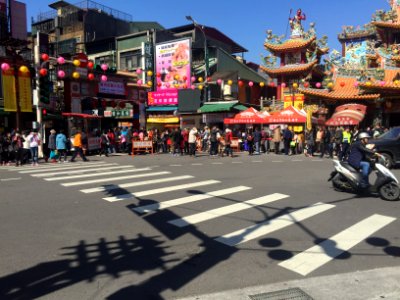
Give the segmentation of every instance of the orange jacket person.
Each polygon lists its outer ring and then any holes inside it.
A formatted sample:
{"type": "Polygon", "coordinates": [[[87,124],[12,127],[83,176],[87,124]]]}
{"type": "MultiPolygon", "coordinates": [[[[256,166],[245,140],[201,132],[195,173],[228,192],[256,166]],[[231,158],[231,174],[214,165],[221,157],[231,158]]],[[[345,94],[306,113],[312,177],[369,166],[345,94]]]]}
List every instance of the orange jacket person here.
{"type": "Polygon", "coordinates": [[[73,155],[71,159],[71,162],[74,162],[77,155],[79,155],[82,159],[84,161],[88,161],[88,160],[85,156],[82,150],[82,136],[81,131],[82,130],[78,129],[74,137],[73,145],[75,150],[73,155]]]}

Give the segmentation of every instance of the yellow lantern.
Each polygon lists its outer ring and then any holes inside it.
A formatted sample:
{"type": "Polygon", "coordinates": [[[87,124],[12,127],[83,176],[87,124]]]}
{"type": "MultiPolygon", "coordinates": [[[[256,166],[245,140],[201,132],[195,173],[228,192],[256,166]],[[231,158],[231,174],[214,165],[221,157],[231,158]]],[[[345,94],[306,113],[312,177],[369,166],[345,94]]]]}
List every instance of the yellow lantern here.
{"type": "Polygon", "coordinates": [[[327,85],[327,87],[330,89],[334,87],[332,86],[334,86],[332,82],[329,82],[327,85]]]}
{"type": "Polygon", "coordinates": [[[174,79],[177,80],[181,79],[180,78],[180,76],[179,75],[175,75],[174,79]]]}
{"type": "Polygon", "coordinates": [[[203,82],[203,78],[201,77],[199,77],[198,80],[199,82],[203,82]]]}
{"type": "Polygon", "coordinates": [[[261,82],[259,83],[260,87],[264,87],[265,85],[265,83],[263,82],[261,82]]]}
{"type": "Polygon", "coordinates": [[[297,83],[293,83],[293,88],[296,89],[298,88],[298,84],[297,83]]]}
{"type": "Polygon", "coordinates": [[[76,59],[74,60],[73,61],[74,66],[79,67],[80,65],[80,61],[76,59]]]}
{"type": "Polygon", "coordinates": [[[77,72],[73,72],[72,77],[75,79],[79,79],[80,78],[80,74],[77,72]]]}
{"type": "Polygon", "coordinates": [[[29,72],[29,69],[25,66],[21,66],[19,69],[20,72],[25,73],[29,72]]]}
{"type": "Polygon", "coordinates": [[[399,80],[395,80],[394,83],[395,85],[399,85],[400,81],[399,80]]]}
{"type": "Polygon", "coordinates": [[[233,81],[232,80],[228,80],[227,84],[228,82],[228,85],[232,85],[233,83],[233,81]]]}
{"type": "Polygon", "coordinates": [[[198,88],[200,90],[204,89],[203,88],[203,85],[199,85],[198,88]]]}
{"type": "Polygon", "coordinates": [[[366,86],[371,86],[373,84],[369,81],[367,81],[366,84],[366,86]]]}
{"type": "Polygon", "coordinates": [[[153,74],[153,73],[150,69],[147,73],[147,74],[150,78],[153,74]]]}
{"type": "Polygon", "coordinates": [[[152,86],[153,84],[153,82],[149,80],[147,83],[148,86],[152,86]]]}

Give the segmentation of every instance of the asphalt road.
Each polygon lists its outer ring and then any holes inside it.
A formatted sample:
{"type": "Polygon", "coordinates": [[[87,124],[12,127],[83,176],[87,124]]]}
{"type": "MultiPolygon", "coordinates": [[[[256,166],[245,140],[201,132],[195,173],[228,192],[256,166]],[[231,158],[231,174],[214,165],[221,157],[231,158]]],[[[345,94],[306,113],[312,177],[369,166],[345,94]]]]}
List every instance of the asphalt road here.
{"type": "MultiPolygon", "coordinates": [[[[170,299],[265,285],[396,266],[400,266],[399,213],[400,202],[386,202],[376,198],[361,198],[351,194],[335,192],[326,180],[333,166],[330,160],[300,156],[267,155],[251,156],[242,154],[234,158],[201,156],[195,158],[166,155],[91,157],[90,163],[43,164],[38,167],[0,167],[0,299],[170,299]]],[[[400,178],[400,170],[395,170],[396,177],[400,178]]]]}

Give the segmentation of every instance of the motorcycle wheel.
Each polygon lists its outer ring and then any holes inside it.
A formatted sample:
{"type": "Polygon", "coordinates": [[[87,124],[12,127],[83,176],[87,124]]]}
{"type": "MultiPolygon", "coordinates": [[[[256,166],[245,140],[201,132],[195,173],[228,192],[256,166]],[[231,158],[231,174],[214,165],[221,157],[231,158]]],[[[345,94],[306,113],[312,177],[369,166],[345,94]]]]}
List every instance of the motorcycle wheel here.
{"type": "Polygon", "coordinates": [[[381,187],[380,187],[379,191],[378,191],[381,198],[385,200],[391,201],[395,201],[400,200],[399,198],[400,196],[400,187],[395,182],[391,182],[386,184],[385,184],[381,187]]]}
{"type": "Polygon", "coordinates": [[[353,190],[351,186],[348,182],[342,175],[338,174],[336,174],[332,180],[333,187],[337,190],[346,192],[350,192],[353,190]]]}

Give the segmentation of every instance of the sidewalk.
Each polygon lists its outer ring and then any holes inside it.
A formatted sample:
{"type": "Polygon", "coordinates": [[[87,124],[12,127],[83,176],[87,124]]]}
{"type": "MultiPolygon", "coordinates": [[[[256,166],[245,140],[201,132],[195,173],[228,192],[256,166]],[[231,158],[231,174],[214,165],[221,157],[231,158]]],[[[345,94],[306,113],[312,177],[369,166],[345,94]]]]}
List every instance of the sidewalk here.
{"type": "MultiPolygon", "coordinates": [[[[294,288],[299,288],[315,300],[368,300],[385,299],[396,300],[400,299],[400,268],[396,267],[390,267],[365,271],[325,276],[272,284],[268,285],[228,291],[211,294],[186,297],[178,300],[214,300],[218,299],[241,300],[247,300],[252,299],[248,296],[272,292],[294,288]]],[[[292,299],[290,298],[272,298],[275,299],[292,299]]],[[[270,298],[259,298],[267,300],[270,298]]]]}

